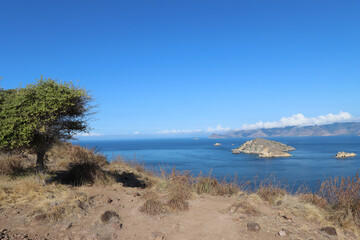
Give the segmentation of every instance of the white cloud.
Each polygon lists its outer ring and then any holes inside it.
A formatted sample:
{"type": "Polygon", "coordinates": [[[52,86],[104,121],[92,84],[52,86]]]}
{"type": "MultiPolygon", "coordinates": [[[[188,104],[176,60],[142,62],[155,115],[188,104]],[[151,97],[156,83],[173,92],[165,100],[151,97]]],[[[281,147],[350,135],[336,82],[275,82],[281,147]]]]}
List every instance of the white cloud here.
{"type": "Polygon", "coordinates": [[[132,133],[136,135],[140,133],[139,131],[136,131],[132,133]]]}
{"type": "Polygon", "coordinates": [[[216,128],[214,128],[208,127],[205,132],[222,132],[231,130],[231,128],[227,127],[223,128],[219,123],[216,128]]]}
{"type": "Polygon", "coordinates": [[[278,121],[268,122],[264,122],[260,121],[254,124],[245,124],[239,129],[246,130],[266,128],[278,128],[290,126],[306,126],[321,125],[330,124],[338,122],[343,122],[355,120],[355,119],[350,113],[341,111],[339,114],[334,114],[330,113],[325,115],[321,115],[316,117],[310,118],[305,117],[302,113],[293,115],[290,117],[283,117],[278,121]]]}
{"type": "Polygon", "coordinates": [[[195,133],[202,132],[204,131],[200,129],[188,130],[178,130],[172,129],[174,130],[162,130],[155,133],[158,134],[174,134],[189,133],[195,133]]]}
{"type": "Polygon", "coordinates": [[[184,130],[180,130],[176,129],[170,130],[162,130],[155,133],[158,134],[182,134],[199,133],[207,133],[220,132],[224,132],[232,129],[228,127],[226,128],[221,127],[221,126],[219,123],[216,127],[216,128],[209,127],[206,129],[202,129],[184,130]]]}
{"type": "Polygon", "coordinates": [[[103,136],[103,134],[99,133],[89,132],[91,133],[79,133],[75,135],[78,136],[85,137],[92,136],[103,136]]]}

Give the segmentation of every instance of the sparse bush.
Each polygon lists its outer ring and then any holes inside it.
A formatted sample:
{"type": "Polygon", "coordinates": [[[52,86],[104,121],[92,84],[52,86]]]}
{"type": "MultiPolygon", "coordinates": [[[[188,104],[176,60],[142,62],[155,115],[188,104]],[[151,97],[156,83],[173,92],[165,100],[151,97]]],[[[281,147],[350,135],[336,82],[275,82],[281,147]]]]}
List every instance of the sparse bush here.
{"type": "Polygon", "coordinates": [[[169,200],[167,203],[168,206],[172,209],[176,211],[184,211],[189,209],[189,205],[187,201],[183,199],[174,197],[170,199],[169,200]]]}
{"type": "Polygon", "coordinates": [[[189,172],[186,172],[182,173],[173,169],[172,173],[169,176],[167,182],[166,188],[169,196],[169,201],[168,199],[167,205],[174,210],[186,210],[188,209],[188,205],[187,200],[188,200],[192,197],[191,188],[191,178],[189,172]]]}
{"type": "Polygon", "coordinates": [[[142,196],[142,197],[145,201],[145,203],[140,207],[140,211],[145,213],[149,215],[156,215],[164,213],[166,213],[166,209],[164,205],[159,198],[159,197],[156,193],[152,192],[147,192],[147,193],[142,196]]]}
{"type": "Polygon", "coordinates": [[[51,148],[48,154],[50,162],[57,168],[64,169],[68,168],[70,164],[78,162],[88,161],[93,162],[97,164],[102,167],[103,167],[109,164],[105,156],[98,152],[93,148],[86,148],[76,145],[69,143],[60,143],[51,148]]]}
{"type": "Polygon", "coordinates": [[[93,185],[93,184],[100,185],[104,185],[112,183],[115,181],[112,176],[111,176],[101,168],[99,164],[91,159],[86,159],[86,158],[79,161],[71,162],[68,166],[68,171],[66,175],[63,179],[63,182],[76,186],[79,186],[88,184],[93,185]]]}
{"type": "Polygon", "coordinates": [[[267,201],[271,204],[275,204],[282,200],[284,197],[286,193],[286,191],[282,185],[281,187],[281,183],[273,177],[269,177],[260,183],[258,187],[256,192],[263,200],[267,201]]]}
{"type": "Polygon", "coordinates": [[[299,193],[299,198],[303,201],[307,203],[310,203],[318,207],[322,208],[326,208],[329,204],[326,199],[314,193],[301,193],[300,195],[299,193]]]}
{"type": "Polygon", "coordinates": [[[360,226],[360,178],[358,172],[354,177],[350,177],[346,178],[342,177],[329,178],[321,183],[319,191],[317,194],[320,197],[326,200],[330,205],[332,212],[332,216],[330,220],[337,222],[344,227],[351,225],[351,221],[360,226]]]}
{"type": "Polygon", "coordinates": [[[195,179],[194,188],[197,194],[202,194],[204,193],[216,196],[232,195],[237,194],[240,190],[239,186],[235,183],[228,183],[224,180],[225,181],[220,182],[216,179],[209,176],[210,177],[202,177],[201,175],[195,179]]]}

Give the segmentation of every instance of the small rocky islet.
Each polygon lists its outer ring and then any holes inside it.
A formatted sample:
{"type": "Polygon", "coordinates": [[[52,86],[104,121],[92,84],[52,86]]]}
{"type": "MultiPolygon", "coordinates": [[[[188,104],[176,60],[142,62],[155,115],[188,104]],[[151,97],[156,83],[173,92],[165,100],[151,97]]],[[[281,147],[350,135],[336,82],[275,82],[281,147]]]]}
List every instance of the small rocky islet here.
{"type": "Polygon", "coordinates": [[[338,158],[343,158],[354,157],[357,155],[354,153],[350,153],[342,151],[341,151],[337,153],[335,157],[338,158]]]}
{"type": "Polygon", "coordinates": [[[254,139],[246,142],[240,146],[234,149],[232,149],[232,153],[236,154],[240,153],[253,154],[257,154],[259,157],[264,158],[287,157],[293,156],[287,152],[292,151],[296,149],[292,147],[279,142],[269,140],[261,138],[256,138],[254,139]]]}

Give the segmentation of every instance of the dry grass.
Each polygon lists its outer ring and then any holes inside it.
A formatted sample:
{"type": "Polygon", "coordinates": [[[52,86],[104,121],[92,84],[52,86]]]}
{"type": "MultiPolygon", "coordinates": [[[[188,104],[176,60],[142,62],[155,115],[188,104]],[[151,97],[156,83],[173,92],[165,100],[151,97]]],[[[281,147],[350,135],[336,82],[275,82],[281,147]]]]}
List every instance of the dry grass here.
{"type": "Polygon", "coordinates": [[[145,201],[143,205],[140,207],[140,211],[152,216],[155,215],[166,213],[167,211],[164,204],[162,202],[157,194],[153,192],[147,192],[147,193],[142,196],[142,197],[145,201]]]}
{"type": "Polygon", "coordinates": [[[95,148],[85,148],[77,145],[73,145],[70,143],[61,143],[52,147],[47,154],[49,163],[53,169],[65,169],[69,168],[69,165],[75,162],[89,161],[93,162],[102,167],[106,166],[108,164],[107,160],[105,156],[98,152],[97,152],[95,148]]]}
{"type": "Polygon", "coordinates": [[[29,211],[29,216],[42,214],[44,219],[56,221],[72,216],[76,213],[83,212],[88,205],[89,199],[86,195],[75,190],[59,184],[49,184],[45,186],[39,184],[34,175],[28,176],[26,177],[12,178],[2,175],[4,176],[0,176],[0,203],[1,207],[26,207],[29,211]]]}
{"type": "Polygon", "coordinates": [[[63,182],[76,186],[89,185],[110,185],[116,182],[115,181],[114,177],[107,172],[103,170],[99,164],[91,159],[87,159],[85,158],[74,162],[69,163],[68,167],[68,171],[66,175],[63,179],[63,182]]]}
{"type": "Polygon", "coordinates": [[[277,180],[273,177],[270,177],[260,182],[257,188],[256,193],[264,200],[268,202],[273,205],[275,204],[280,205],[286,193],[287,193],[285,189],[281,186],[281,182],[277,180]]]}
{"type": "Polygon", "coordinates": [[[20,155],[9,155],[5,154],[0,156],[0,174],[13,175],[19,175],[25,172],[25,164],[27,161],[28,160],[24,157],[20,155]]]}
{"type": "Polygon", "coordinates": [[[187,200],[191,199],[192,195],[191,181],[191,177],[189,172],[184,172],[176,171],[174,168],[167,178],[166,188],[168,195],[169,199],[167,203],[168,206],[172,209],[176,211],[180,211],[187,210],[188,208],[188,204],[187,200]]]}
{"type": "Polygon", "coordinates": [[[242,200],[235,203],[228,208],[228,211],[231,213],[240,213],[238,212],[245,214],[253,216],[259,216],[260,214],[260,213],[250,202],[245,199],[242,199],[242,200]]]}
{"type": "Polygon", "coordinates": [[[162,181],[160,177],[153,171],[148,170],[143,164],[136,161],[136,157],[133,158],[135,159],[127,160],[121,156],[116,156],[111,160],[110,164],[106,166],[106,170],[107,169],[116,173],[119,174],[127,173],[127,174],[131,173],[135,175],[137,179],[145,183],[147,189],[148,188],[152,188],[153,186],[157,186],[160,181],[162,181]]]}
{"type": "Polygon", "coordinates": [[[237,194],[241,191],[241,189],[240,185],[234,182],[226,182],[226,179],[220,182],[217,179],[210,176],[211,175],[210,173],[208,177],[204,177],[200,174],[195,180],[193,186],[194,189],[197,194],[209,194],[215,196],[231,196],[237,194]]]}
{"type": "Polygon", "coordinates": [[[360,226],[360,178],[358,172],[354,177],[350,177],[346,178],[342,177],[329,178],[321,183],[320,189],[316,194],[320,197],[326,200],[329,204],[329,210],[331,214],[330,220],[336,223],[345,228],[353,228],[353,225],[360,226]]]}

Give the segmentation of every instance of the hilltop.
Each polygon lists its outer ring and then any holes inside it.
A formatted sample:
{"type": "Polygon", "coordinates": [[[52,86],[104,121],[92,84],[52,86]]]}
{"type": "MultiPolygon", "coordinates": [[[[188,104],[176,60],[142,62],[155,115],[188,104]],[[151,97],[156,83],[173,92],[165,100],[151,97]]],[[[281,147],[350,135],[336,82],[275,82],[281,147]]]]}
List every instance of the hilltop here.
{"type": "Polygon", "coordinates": [[[263,137],[288,137],[311,136],[327,136],[350,135],[360,135],[360,122],[346,122],[344,123],[337,123],[325,125],[308,126],[298,127],[271,128],[263,129],[244,130],[232,131],[228,132],[224,134],[212,134],[209,138],[217,139],[220,138],[237,138],[244,137],[248,138],[263,137]]]}

